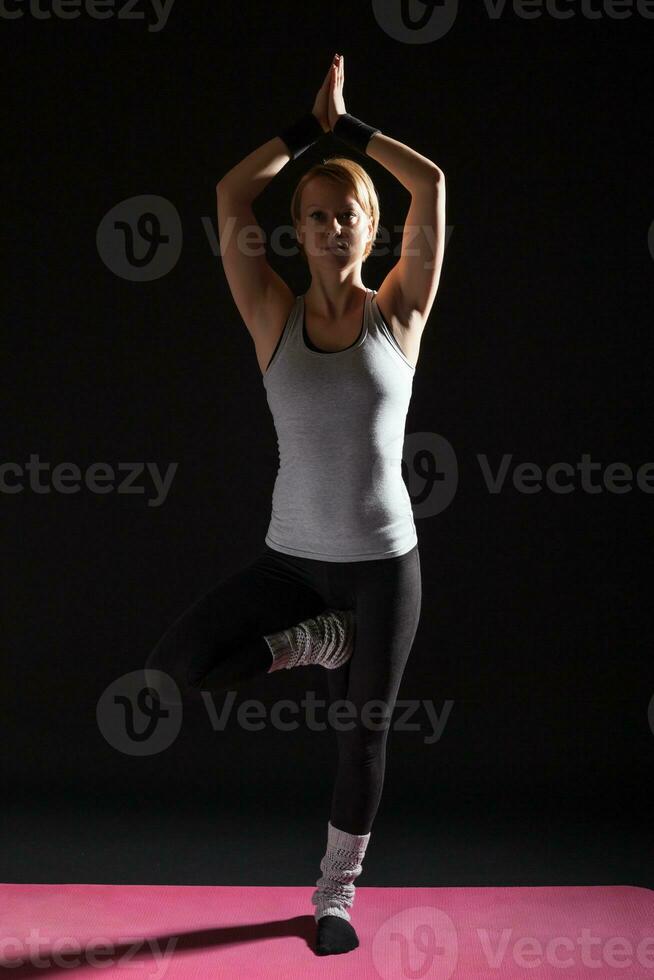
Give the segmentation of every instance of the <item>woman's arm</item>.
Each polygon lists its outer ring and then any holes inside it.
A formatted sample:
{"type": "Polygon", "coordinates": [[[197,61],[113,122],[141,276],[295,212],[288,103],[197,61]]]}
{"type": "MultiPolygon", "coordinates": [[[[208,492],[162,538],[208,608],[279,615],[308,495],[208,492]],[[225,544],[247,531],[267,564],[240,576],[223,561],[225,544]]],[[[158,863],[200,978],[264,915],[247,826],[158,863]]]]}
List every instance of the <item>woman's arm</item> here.
{"type": "Polygon", "coordinates": [[[444,255],[446,225],[445,210],[446,195],[444,174],[437,165],[409,147],[381,133],[375,133],[368,144],[366,153],[383,165],[401,182],[411,195],[410,206],[404,223],[400,258],[387,275],[378,292],[379,299],[397,320],[402,331],[410,358],[413,362],[417,359],[420,339],[434,303],[439,284],[444,255]]]}
{"type": "Polygon", "coordinates": [[[399,327],[413,355],[417,356],[420,336],[428,318],[437,292],[443,260],[445,233],[445,176],[435,163],[414,150],[347,114],[343,96],[344,60],[341,56],[332,72],[328,104],[328,118],[335,136],[341,136],[382,165],[399,180],[411,195],[411,203],[404,226],[400,259],[390,271],[378,291],[378,299],[399,327]]]}
{"type": "Polygon", "coordinates": [[[432,184],[444,175],[439,167],[432,161],[406,145],[348,115],[345,106],[343,93],[344,79],[344,56],[337,55],[331,70],[327,107],[327,115],[328,121],[335,136],[339,137],[339,130],[343,130],[346,141],[353,142],[357,148],[386,168],[412,194],[432,184]],[[345,126],[345,119],[353,119],[349,126],[345,126]],[[345,118],[339,127],[339,119],[345,118]]]}
{"type": "Polygon", "coordinates": [[[252,152],[228,172],[217,184],[217,188],[222,188],[224,195],[243,204],[251,204],[259,195],[276,174],[305,146],[322,131],[327,133],[330,129],[327,113],[327,104],[331,73],[331,65],[314,100],[311,113],[252,152]],[[316,120],[310,119],[312,114],[316,120]],[[311,132],[313,126],[316,132],[311,132]]]}
{"type": "Polygon", "coordinates": [[[378,131],[371,139],[366,150],[366,154],[384,166],[412,195],[425,186],[437,183],[444,175],[438,166],[433,162],[408,146],[378,131]]]}
{"type": "Polygon", "coordinates": [[[328,71],[311,110],[280,133],[253,151],[223,176],[216,186],[220,250],[223,267],[235,304],[255,343],[261,366],[268,361],[294,298],[292,291],[267,262],[263,229],[259,226],[251,205],[275,175],[292,159],[299,155],[329,127],[326,111],[330,72],[328,71]]]}
{"type": "Polygon", "coordinates": [[[272,179],[288,162],[291,158],[288,148],[279,136],[275,136],[249,154],[225,174],[217,184],[217,190],[222,191],[233,200],[243,203],[252,203],[272,179]]]}

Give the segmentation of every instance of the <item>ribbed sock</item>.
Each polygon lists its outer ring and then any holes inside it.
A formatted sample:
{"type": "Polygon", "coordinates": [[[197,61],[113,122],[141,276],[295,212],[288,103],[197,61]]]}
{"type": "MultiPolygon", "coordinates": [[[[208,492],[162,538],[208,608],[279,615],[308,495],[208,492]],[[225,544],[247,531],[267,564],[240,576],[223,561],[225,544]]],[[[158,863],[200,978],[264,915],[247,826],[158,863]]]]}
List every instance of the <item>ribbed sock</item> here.
{"type": "Polygon", "coordinates": [[[276,633],[264,636],[272,655],[272,662],[268,672],[313,664],[317,664],[332,670],[339,667],[351,657],[354,648],[355,626],[355,616],[352,610],[328,609],[314,617],[276,633]]]}
{"type": "Polygon", "coordinates": [[[362,863],[371,834],[354,835],[337,828],[329,820],[327,848],[320,865],[322,875],[317,881],[311,900],[315,908],[314,917],[317,923],[316,954],[321,955],[346,952],[358,947],[359,941],[356,932],[350,922],[349,910],[354,902],[355,891],[354,880],[362,873],[362,863]]]}

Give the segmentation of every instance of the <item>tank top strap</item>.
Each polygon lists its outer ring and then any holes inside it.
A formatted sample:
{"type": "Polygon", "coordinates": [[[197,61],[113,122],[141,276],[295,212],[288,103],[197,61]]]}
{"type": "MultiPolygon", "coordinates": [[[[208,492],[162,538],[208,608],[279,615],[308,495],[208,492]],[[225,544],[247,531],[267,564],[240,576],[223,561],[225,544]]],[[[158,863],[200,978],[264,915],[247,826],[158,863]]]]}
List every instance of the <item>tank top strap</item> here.
{"type": "Polygon", "coordinates": [[[291,310],[271,356],[263,376],[265,384],[265,379],[274,363],[276,364],[283,356],[287,356],[289,351],[295,352],[297,345],[297,325],[300,314],[301,296],[297,296],[291,310]]]}
{"type": "Polygon", "coordinates": [[[389,345],[392,349],[413,372],[415,370],[412,364],[410,363],[397,341],[390,326],[383,315],[376,302],[373,301],[377,294],[377,290],[372,290],[372,295],[370,301],[370,313],[369,320],[371,327],[371,333],[373,333],[376,341],[388,347],[389,345]]]}

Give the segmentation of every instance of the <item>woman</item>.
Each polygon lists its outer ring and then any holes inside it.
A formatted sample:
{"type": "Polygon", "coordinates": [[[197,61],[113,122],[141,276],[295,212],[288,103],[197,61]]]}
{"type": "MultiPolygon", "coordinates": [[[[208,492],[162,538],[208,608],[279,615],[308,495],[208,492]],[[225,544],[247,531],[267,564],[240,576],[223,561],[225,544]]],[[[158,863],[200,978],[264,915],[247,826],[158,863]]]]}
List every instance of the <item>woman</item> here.
{"type": "MultiPolygon", "coordinates": [[[[444,250],[445,196],[443,172],[430,160],[346,113],[343,96],[344,58],[336,54],[310,113],[243,159],[217,184],[218,214],[223,265],[234,300],[251,335],[278,436],[280,463],[273,493],[272,512],[263,550],[255,561],[212,588],[174,623],[149,657],[146,667],[172,676],[186,701],[262,673],[312,664],[327,667],[330,698],[349,702],[348,725],[337,726],[338,764],[324,856],[312,900],[317,928],[316,953],[343,953],[359,945],[349,912],[382,791],[389,723],[421,613],[421,572],[415,524],[401,469],[404,430],[421,336],[437,291],[444,250]],[[364,286],[360,271],[378,233],[379,209],[374,185],[362,166],[346,157],[336,157],[312,168],[298,183],[291,206],[298,244],[312,276],[309,291],[297,298],[268,264],[263,251],[241,250],[239,232],[259,228],[250,205],[276,173],[328,131],[387,168],[411,194],[400,257],[377,292],[364,286]]],[[[162,675],[151,675],[156,693],[165,701],[162,675]]]]}

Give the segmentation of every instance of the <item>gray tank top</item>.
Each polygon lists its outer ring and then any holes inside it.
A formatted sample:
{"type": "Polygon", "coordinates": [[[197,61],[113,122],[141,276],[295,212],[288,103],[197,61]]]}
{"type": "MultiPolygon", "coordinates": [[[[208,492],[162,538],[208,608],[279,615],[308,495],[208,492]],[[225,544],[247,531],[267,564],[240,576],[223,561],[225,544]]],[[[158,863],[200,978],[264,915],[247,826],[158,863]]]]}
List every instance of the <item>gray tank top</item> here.
{"type": "Polygon", "coordinates": [[[356,341],[347,348],[329,353],[308,346],[304,330],[304,295],[298,296],[263,378],[278,440],[279,464],[273,491],[271,517],[265,540],[268,547],[287,554],[325,561],[362,561],[403,555],[418,543],[410,498],[402,476],[401,466],[405,424],[415,373],[378,309],[373,290],[367,288],[362,328],[356,341]]]}

